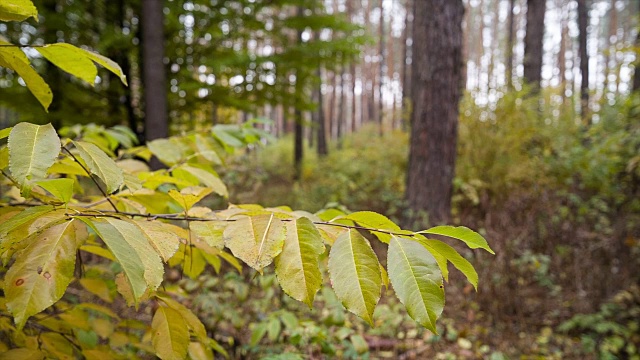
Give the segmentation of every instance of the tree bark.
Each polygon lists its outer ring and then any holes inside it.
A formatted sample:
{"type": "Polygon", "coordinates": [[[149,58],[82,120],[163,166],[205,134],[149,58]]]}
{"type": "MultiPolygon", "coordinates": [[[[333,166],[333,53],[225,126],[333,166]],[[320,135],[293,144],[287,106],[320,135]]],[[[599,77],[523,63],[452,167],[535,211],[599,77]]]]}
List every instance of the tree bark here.
{"type": "Polygon", "coordinates": [[[528,0],[527,5],[525,42],[524,59],[524,76],[525,80],[532,88],[532,93],[538,93],[540,88],[543,58],[544,17],[545,18],[546,0],[528,0]]]}
{"type": "Polygon", "coordinates": [[[411,62],[410,64],[411,52],[411,47],[408,42],[412,39],[412,29],[413,23],[412,19],[414,11],[413,10],[413,0],[406,0],[405,5],[405,25],[402,36],[403,42],[403,52],[401,66],[401,75],[402,85],[401,89],[402,93],[401,95],[402,107],[402,129],[405,130],[409,127],[405,118],[407,112],[406,109],[410,104],[410,96],[411,98],[410,89],[411,85],[410,72],[411,62]]]}
{"type": "Polygon", "coordinates": [[[515,31],[514,26],[514,16],[513,12],[515,3],[515,0],[509,0],[508,11],[508,34],[507,45],[506,72],[505,74],[506,78],[507,90],[510,91],[513,89],[513,57],[514,35],[515,31]]]}
{"type": "MultiPolygon", "coordinates": [[[[302,112],[298,103],[297,102],[297,98],[304,90],[302,87],[303,82],[301,78],[303,75],[299,69],[296,73],[295,91],[293,104],[294,110],[294,180],[298,181],[301,180],[302,172],[303,153],[304,149],[303,144],[304,132],[302,112]]],[[[302,7],[297,7],[296,16],[302,17],[304,11],[302,7]]],[[[300,43],[302,43],[302,37],[303,31],[299,29],[296,40],[300,43]]]]}
{"type": "MultiPolygon", "coordinates": [[[[640,56],[636,54],[635,69],[632,88],[632,92],[637,92],[640,88],[640,56]]],[[[640,49],[640,32],[636,33],[635,46],[640,49]]],[[[640,16],[640,7],[636,7],[636,16],[640,16]]]]}
{"type": "Polygon", "coordinates": [[[164,46],[163,1],[157,0],[142,0],[143,66],[143,75],[145,110],[145,140],[148,141],[155,139],[168,137],[169,133],[166,79],[165,65],[163,61],[164,55],[164,46]]]}
{"type": "Polygon", "coordinates": [[[380,47],[379,54],[380,58],[378,78],[379,78],[378,89],[378,112],[377,117],[379,128],[379,135],[382,136],[384,132],[384,123],[384,109],[383,92],[385,72],[386,68],[385,64],[386,54],[385,20],[384,15],[385,11],[383,5],[383,0],[380,0],[379,34],[379,39],[380,47]]]}
{"type": "Polygon", "coordinates": [[[580,88],[581,100],[581,115],[584,123],[587,125],[591,124],[591,118],[589,110],[589,69],[588,65],[589,61],[587,49],[587,42],[588,8],[585,0],[577,0],[578,8],[579,47],[580,61],[581,84],[580,88]]]}
{"type": "Polygon", "coordinates": [[[420,220],[422,213],[426,213],[430,224],[444,223],[450,221],[451,202],[455,166],[458,120],[458,106],[462,91],[462,21],[464,10],[462,0],[432,0],[428,4],[420,2],[416,7],[415,13],[414,48],[414,84],[412,96],[414,107],[412,118],[412,125],[406,196],[410,211],[407,223],[410,227],[427,225],[420,220]]]}
{"type": "Polygon", "coordinates": [[[321,68],[316,69],[316,75],[318,76],[320,83],[317,90],[317,99],[318,103],[317,114],[317,152],[320,157],[328,155],[328,149],[327,145],[326,136],[324,104],[324,97],[322,91],[322,84],[323,80],[321,68]]]}

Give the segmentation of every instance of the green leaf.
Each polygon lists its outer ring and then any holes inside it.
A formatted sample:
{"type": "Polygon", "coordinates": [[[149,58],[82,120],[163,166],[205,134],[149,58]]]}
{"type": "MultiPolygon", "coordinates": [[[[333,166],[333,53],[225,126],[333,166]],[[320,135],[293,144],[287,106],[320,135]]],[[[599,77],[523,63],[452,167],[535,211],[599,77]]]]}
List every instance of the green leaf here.
{"type": "Polygon", "coordinates": [[[195,187],[196,186],[183,189],[179,192],[173,189],[168,192],[168,195],[172,198],[185,210],[189,210],[198,202],[211,193],[211,188],[195,187]]]}
{"type": "MultiPolygon", "coordinates": [[[[361,226],[374,229],[384,230],[396,233],[402,233],[411,234],[411,232],[401,230],[401,228],[383,215],[369,211],[361,211],[337,218],[340,219],[346,219],[351,220],[361,226]]],[[[386,233],[373,231],[371,232],[381,241],[388,244],[391,237],[391,235],[386,233]]]]}
{"type": "Polygon", "coordinates": [[[280,334],[281,330],[281,324],[279,319],[277,318],[271,318],[267,326],[268,337],[271,342],[275,342],[278,338],[280,334]]]}
{"type": "Polygon", "coordinates": [[[416,241],[393,236],[389,246],[387,263],[389,276],[396,294],[407,309],[408,313],[414,320],[434,333],[437,333],[436,326],[436,321],[444,309],[444,292],[442,276],[436,261],[426,248],[416,241]]]}
{"type": "Polygon", "coordinates": [[[3,146],[0,150],[0,170],[2,170],[6,169],[9,165],[9,150],[7,146],[3,146]]]}
{"type": "Polygon", "coordinates": [[[38,22],[38,13],[36,8],[33,4],[31,0],[3,0],[0,3],[0,21],[22,21],[32,16],[38,22]]]}
{"type": "Polygon", "coordinates": [[[39,53],[56,66],[66,72],[88,83],[92,86],[94,85],[97,74],[97,69],[91,60],[86,56],[85,51],[72,45],[64,43],[58,43],[35,48],[39,53]]]}
{"type": "Polygon", "coordinates": [[[255,346],[259,344],[262,339],[266,334],[267,330],[267,323],[259,323],[253,330],[251,336],[250,342],[251,346],[255,346]]]}
{"type": "Polygon", "coordinates": [[[0,48],[0,67],[5,67],[14,70],[24,81],[28,89],[36,98],[39,101],[46,111],[51,103],[53,98],[51,90],[47,84],[42,78],[31,66],[28,59],[21,49],[8,46],[6,45],[12,45],[0,38],[0,45],[5,45],[0,48]]]}
{"type": "Polygon", "coordinates": [[[429,250],[432,254],[436,253],[447,259],[449,261],[466,276],[467,280],[472,284],[477,292],[478,279],[478,275],[472,264],[463,257],[451,246],[439,240],[427,239],[418,239],[419,242],[429,250]]]}
{"type": "Polygon", "coordinates": [[[75,226],[79,223],[72,220],[49,228],[42,233],[38,238],[22,251],[18,253],[16,261],[6,273],[4,290],[7,301],[7,307],[14,317],[17,327],[21,329],[29,317],[38,313],[52,305],[60,299],[73,278],[77,249],[87,236],[84,226],[75,226]]]}
{"type": "Polygon", "coordinates": [[[185,178],[185,173],[197,179],[198,183],[206,186],[210,188],[219,195],[224,197],[228,197],[228,191],[225,184],[221,180],[218,175],[214,172],[208,171],[204,169],[192,166],[186,165],[182,165],[173,171],[174,176],[185,178]]]}
{"type": "Polygon", "coordinates": [[[286,223],[286,236],[282,252],[275,259],[275,272],[279,283],[283,290],[291,297],[306,304],[311,308],[316,293],[320,288],[322,284],[322,275],[320,271],[318,262],[319,256],[326,251],[320,234],[312,222],[308,219],[303,217],[286,223]]]}
{"type": "Polygon", "coordinates": [[[195,134],[195,143],[199,154],[207,160],[217,165],[221,165],[222,161],[216,150],[211,142],[210,138],[206,138],[199,134],[195,134]]]}
{"type": "Polygon", "coordinates": [[[224,246],[224,230],[227,225],[219,222],[207,221],[193,221],[188,224],[190,229],[196,237],[208,244],[208,245],[221,250],[224,246]]]}
{"type": "Polygon", "coordinates": [[[481,248],[492,254],[496,254],[489,246],[486,240],[478,233],[464,226],[457,227],[449,226],[438,226],[426,230],[420,231],[421,234],[432,234],[446,236],[463,241],[471,249],[481,248]]]}
{"type": "Polygon", "coordinates": [[[328,265],[332,286],[337,296],[348,310],[362,318],[373,326],[373,313],[377,303],[380,298],[382,281],[377,257],[367,240],[354,229],[338,237],[333,245],[330,252],[328,265]]]}
{"type": "Polygon", "coordinates": [[[67,178],[61,178],[57,179],[49,179],[38,181],[35,183],[49,192],[55,197],[65,203],[69,202],[73,194],[74,180],[67,178]]]}
{"type": "Polygon", "coordinates": [[[160,161],[169,166],[173,166],[182,160],[183,156],[182,151],[176,151],[176,144],[168,139],[157,139],[147,143],[148,148],[160,161]]]}
{"type": "Polygon", "coordinates": [[[45,355],[40,350],[24,348],[18,348],[16,349],[12,349],[0,354],[0,360],[41,360],[45,359],[45,355]]]}
{"type": "Polygon", "coordinates": [[[208,337],[207,334],[206,329],[202,323],[197,316],[193,314],[190,310],[180,303],[167,295],[162,294],[158,294],[157,297],[165,303],[170,308],[179,312],[186,322],[188,327],[200,341],[204,343],[207,342],[208,337]]]}
{"type": "Polygon", "coordinates": [[[152,343],[156,354],[160,359],[167,360],[181,360],[186,358],[189,342],[189,330],[186,322],[179,312],[168,307],[163,306],[159,306],[154,315],[151,326],[152,332],[152,343]]]}
{"type": "Polygon", "coordinates": [[[126,76],[121,68],[117,63],[112,60],[97,53],[87,50],[83,49],[79,49],[80,51],[84,52],[87,57],[105,68],[119,77],[121,81],[124,85],[128,85],[127,82],[126,76]]]}
{"type": "Polygon", "coordinates": [[[116,191],[124,182],[123,172],[109,156],[97,146],[91,143],[80,141],[72,141],[79,152],[80,156],[84,161],[92,174],[97,175],[107,187],[106,191],[110,194],[116,191]]]}
{"type": "Polygon", "coordinates": [[[162,258],[166,262],[175,254],[179,247],[180,243],[180,238],[163,224],[163,223],[155,221],[148,221],[144,220],[142,221],[135,221],[133,222],[144,234],[156,251],[162,258]]]}
{"type": "Polygon", "coordinates": [[[1,130],[0,131],[0,139],[4,139],[4,138],[8,137],[13,127],[8,127],[1,130]]]}
{"type": "Polygon", "coordinates": [[[356,352],[361,355],[369,351],[369,346],[367,342],[361,335],[355,334],[350,336],[350,338],[356,352]]]}
{"type": "Polygon", "coordinates": [[[154,292],[163,280],[164,267],[159,256],[143,232],[133,222],[110,218],[81,218],[81,220],[91,227],[106,244],[122,267],[125,273],[136,302],[143,296],[148,287],[154,292]]]}
{"type": "Polygon", "coordinates": [[[39,206],[28,208],[22,211],[1,224],[0,225],[0,254],[3,253],[16,243],[26,238],[30,232],[28,229],[24,229],[24,227],[28,227],[34,222],[48,213],[54,210],[53,206],[47,205],[39,206]]]}
{"type": "Polygon", "coordinates": [[[22,186],[22,192],[29,188],[32,181],[40,180],[46,178],[48,169],[52,166],[60,151],[61,147],[59,138],[55,130],[51,124],[44,125],[40,126],[23,122],[14,126],[9,136],[8,142],[10,161],[9,167],[13,177],[22,186]]]}
{"type": "Polygon", "coordinates": [[[234,256],[240,259],[253,268],[262,273],[262,269],[272,263],[274,258],[282,251],[286,234],[285,228],[281,220],[277,219],[273,214],[269,215],[260,215],[240,218],[227,226],[224,232],[225,246],[230,249],[234,256]]]}
{"type": "Polygon", "coordinates": [[[190,342],[188,348],[188,355],[190,360],[207,360],[214,359],[213,353],[210,347],[203,344],[199,342],[190,342]]]}

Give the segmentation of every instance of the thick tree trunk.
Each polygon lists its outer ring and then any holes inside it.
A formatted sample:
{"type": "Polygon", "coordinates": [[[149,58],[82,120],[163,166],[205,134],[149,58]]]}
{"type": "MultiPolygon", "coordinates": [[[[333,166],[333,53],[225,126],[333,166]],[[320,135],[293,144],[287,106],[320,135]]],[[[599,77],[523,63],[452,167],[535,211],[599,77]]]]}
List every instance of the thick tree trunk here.
{"type": "Polygon", "coordinates": [[[461,0],[433,0],[428,3],[418,2],[415,15],[414,48],[414,84],[412,98],[414,106],[411,135],[406,197],[411,213],[408,219],[408,226],[425,226],[419,220],[422,213],[427,213],[430,225],[448,222],[450,218],[451,202],[456,154],[458,119],[458,106],[462,91],[462,22],[464,7],[461,0]]]}
{"type": "Polygon", "coordinates": [[[145,140],[148,141],[155,139],[168,137],[169,133],[166,79],[165,66],[163,62],[164,54],[164,46],[163,1],[159,0],[142,0],[143,66],[143,75],[145,110],[145,140]]]}
{"type": "Polygon", "coordinates": [[[587,49],[587,42],[588,8],[585,0],[577,0],[578,8],[579,47],[580,61],[581,84],[580,88],[581,100],[581,115],[584,123],[587,125],[591,124],[589,106],[589,69],[588,65],[589,61],[587,49]]]}
{"type": "Polygon", "coordinates": [[[544,21],[546,4],[546,0],[527,0],[526,27],[524,61],[524,77],[526,82],[532,86],[532,92],[537,93],[540,88],[543,58],[543,53],[544,21]]]}

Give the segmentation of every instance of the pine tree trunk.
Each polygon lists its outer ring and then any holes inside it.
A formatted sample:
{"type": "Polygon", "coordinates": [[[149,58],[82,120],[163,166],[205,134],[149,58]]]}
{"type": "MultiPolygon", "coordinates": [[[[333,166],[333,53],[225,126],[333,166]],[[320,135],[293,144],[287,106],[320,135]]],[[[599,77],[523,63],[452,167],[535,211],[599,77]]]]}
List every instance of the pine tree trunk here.
{"type": "Polygon", "coordinates": [[[143,51],[143,76],[145,111],[145,140],[148,141],[155,139],[168,137],[169,133],[166,79],[165,67],[163,62],[164,54],[164,46],[163,1],[155,0],[142,0],[142,27],[143,39],[142,43],[143,51]]]}
{"type": "Polygon", "coordinates": [[[379,52],[380,58],[378,77],[378,112],[377,117],[379,128],[379,135],[382,136],[384,132],[384,109],[383,92],[385,72],[386,46],[384,10],[383,4],[383,0],[380,0],[379,34],[379,38],[380,48],[379,52]]]}
{"type": "Polygon", "coordinates": [[[507,22],[508,30],[507,48],[506,67],[506,75],[507,90],[510,91],[513,89],[513,66],[514,58],[513,60],[514,35],[515,31],[514,26],[514,16],[513,12],[515,3],[515,0],[509,0],[508,11],[508,18],[507,22]]]}
{"type": "Polygon", "coordinates": [[[408,226],[426,226],[420,219],[420,212],[426,212],[430,224],[446,223],[450,220],[451,202],[455,164],[458,121],[458,106],[462,91],[462,21],[464,10],[462,0],[432,0],[428,4],[420,2],[416,9],[415,18],[414,47],[415,51],[413,101],[414,106],[411,135],[406,197],[411,213],[408,219],[408,226]]]}
{"type": "Polygon", "coordinates": [[[587,40],[588,10],[586,0],[577,0],[578,8],[579,47],[580,61],[581,84],[580,88],[581,108],[581,115],[584,123],[588,126],[591,122],[591,118],[589,110],[589,69],[588,65],[589,61],[587,49],[587,40]]]}
{"type": "Polygon", "coordinates": [[[539,92],[541,79],[543,56],[544,16],[545,17],[546,0],[528,0],[527,5],[526,24],[524,61],[524,76],[525,80],[532,88],[533,93],[539,92]]]}

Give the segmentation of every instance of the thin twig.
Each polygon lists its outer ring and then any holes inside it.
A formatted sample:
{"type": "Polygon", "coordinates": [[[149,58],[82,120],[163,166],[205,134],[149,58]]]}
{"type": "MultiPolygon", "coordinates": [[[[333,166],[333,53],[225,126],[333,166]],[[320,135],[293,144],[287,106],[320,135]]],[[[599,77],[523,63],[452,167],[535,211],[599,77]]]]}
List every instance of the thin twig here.
{"type": "MultiPolygon", "coordinates": [[[[146,218],[151,220],[160,219],[174,221],[199,221],[206,222],[210,221],[227,222],[237,221],[237,219],[204,218],[182,215],[182,213],[170,214],[147,214],[119,211],[115,212],[108,210],[100,210],[99,213],[92,214],[87,213],[67,214],[67,216],[92,217],[107,217],[120,218],[124,216],[146,218]]],[[[416,235],[406,232],[400,232],[382,229],[372,228],[363,226],[342,224],[322,221],[312,221],[316,225],[322,225],[369,231],[392,235],[412,237],[416,235]]],[[[296,220],[294,219],[279,219],[285,222],[296,220]]]]}
{"type": "Polygon", "coordinates": [[[103,195],[113,208],[115,212],[119,213],[119,211],[116,206],[110,198],[108,194],[106,192],[100,185],[94,177],[92,173],[76,158],[75,155],[70,152],[66,147],[62,147],[63,150],[77,162],[88,175],[103,195]]]}

